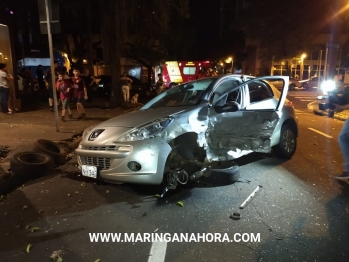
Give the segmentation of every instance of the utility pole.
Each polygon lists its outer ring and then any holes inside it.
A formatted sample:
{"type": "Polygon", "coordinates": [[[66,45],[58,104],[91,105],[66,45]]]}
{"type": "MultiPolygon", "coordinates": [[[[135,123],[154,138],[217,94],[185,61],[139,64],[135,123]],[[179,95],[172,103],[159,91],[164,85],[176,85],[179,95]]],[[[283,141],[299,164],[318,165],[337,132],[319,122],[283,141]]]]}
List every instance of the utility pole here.
{"type": "Polygon", "coordinates": [[[59,132],[58,118],[58,114],[57,95],[55,84],[55,80],[56,74],[55,76],[54,59],[53,50],[52,37],[52,33],[60,33],[59,12],[59,4],[58,0],[38,0],[38,4],[40,20],[40,30],[42,34],[48,34],[49,49],[51,66],[51,83],[53,91],[54,106],[55,116],[56,127],[56,131],[59,132]]]}
{"type": "Polygon", "coordinates": [[[58,114],[57,95],[55,83],[55,71],[54,62],[53,47],[52,42],[51,25],[51,21],[49,9],[49,6],[51,6],[51,0],[45,0],[46,16],[48,41],[49,43],[50,56],[51,66],[51,78],[53,91],[54,105],[55,117],[56,127],[56,131],[59,132],[58,118],[58,114]]]}

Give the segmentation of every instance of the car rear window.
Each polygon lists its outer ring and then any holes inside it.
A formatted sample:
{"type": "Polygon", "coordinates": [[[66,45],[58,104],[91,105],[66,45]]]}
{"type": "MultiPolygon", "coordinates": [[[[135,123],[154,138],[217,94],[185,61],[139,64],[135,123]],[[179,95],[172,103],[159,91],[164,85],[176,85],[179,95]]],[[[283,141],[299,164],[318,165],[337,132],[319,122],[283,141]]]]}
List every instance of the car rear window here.
{"type": "Polygon", "coordinates": [[[262,81],[252,81],[248,83],[249,92],[250,96],[250,103],[254,103],[262,101],[273,97],[274,96],[273,92],[271,88],[266,82],[262,81]]]}

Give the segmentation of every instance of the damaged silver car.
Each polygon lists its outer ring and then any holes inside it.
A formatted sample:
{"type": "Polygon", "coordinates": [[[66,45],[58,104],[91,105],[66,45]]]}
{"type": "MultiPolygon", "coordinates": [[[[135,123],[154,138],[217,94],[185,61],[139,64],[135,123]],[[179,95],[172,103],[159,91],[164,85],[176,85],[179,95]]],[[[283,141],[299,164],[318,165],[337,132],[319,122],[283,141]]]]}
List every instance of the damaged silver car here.
{"type": "Polygon", "coordinates": [[[185,184],[191,179],[210,175],[212,169],[218,163],[227,163],[244,155],[254,152],[269,153],[273,150],[279,157],[291,158],[296,150],[298,131],[297,122],[293,106],[286,98],[289,84],[288,76],[271,76],[258,78],[241,75],[224,75],[181,84],[162,93],[143,106],[140,110],[115,117],[95,126],[89,128],[84,131],[82,141],[76,151],[79,165],[83,175],[114,183],[133,183],[174,185],[178,183],[185,184]],[[281,93],[267,81],[271,79],[283,80],[283,88],[281,93]]]}

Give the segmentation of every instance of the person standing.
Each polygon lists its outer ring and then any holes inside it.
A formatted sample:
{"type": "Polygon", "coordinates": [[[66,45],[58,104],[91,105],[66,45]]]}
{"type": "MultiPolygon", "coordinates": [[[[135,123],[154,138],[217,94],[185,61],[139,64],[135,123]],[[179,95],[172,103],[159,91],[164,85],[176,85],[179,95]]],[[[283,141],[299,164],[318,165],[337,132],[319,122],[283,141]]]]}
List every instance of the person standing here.
{"type": "Polygon", "coordinates": [[[93,77],[91,73],[90,75],[89,69],[86,68],[84,72],[83,79],[85,85],[87,89],[87,93],[89,94],[88,100],[87,100],[90,104],[91,102],[91,96],[92,90],[92,86],[95,82],[95,80],[94,75],[93,77]]]}
{"type": "MultiPolygon", "coordinates": [[[[50,109],[50,111],[54,112],[53,103],[54,102],[53,97],[53,93],[52,80],[51,67],[46,71],[45,76],[45,83],[48,89],[48,97],[50,109]]],[[[54,67],[55,73],[54,71],[55,82],[57,81],[58,77],[58,62],[56,61],[54,61],[54,67]]],[[[59,100],[58,103],[59,105],[59,100]]]]}
{"type": "Polygon", "coordinates": [[[9,90],[9,83],[7,83],[11,80],[13,80],[13,77],[8,73],[6,64],[1,63],[0,66],[0,88],[1,100],[1,104],[2,112],[6,114],[11,114],[13,113],[8,110],[9,90]]]}
{"type": "Polygon", "coordinates": [[[14,85],[12,84],[10,84],[9,87],[9,92],[8,107],[8,111],[13,113],[14,112],[18,112],[21,111],[17,108],[16,108],[15,104],[16,98],[14,85]]]}
{"type": "Polygon", "coordinates": [[[42,67],[42,65],[38,65],[36,72],[37,81],[38,81],[39,90],[42,91],[45,89],[44,74],[42,67]]]}
{"type": "Polygon", "coordinates": [[[65,118],[66,110],[67,110],[69,114],[69,118],[72,119],[72,113],[69,106],[70,91],[71,85],[72,87],[71,81],[70,79],[66,79],[64,78],[65,74],[65,72],[60,72],[58,75],[58,79],[56,83],[56,87],[60,94],[60,100],[62,104],[62,110],[61,119],[64,123],[66,121],[65,118]]]}
{"type": "Polygon", "coordinates": [[[120,82],[122,89],[123,96],[124,100],[124,102],[130,102],[130,89],[129,85],[133,82],[132,81],[129,77],[128,78],[126,72],[124,72],[121,77],[121,81],[120,82]]]}
{"type": "MultiPolygon", "coordinates": [[[[345,160],[344,167],[342,174],[335,178],[341,180],[345,180],[349,179],[349,119],[347,119],[344,123],[343,127],[338,138],[339,145],[344,159],[345,160]]],[[[345,88],[343,83],[341,85],[343,92],[343,97],[340,98],[342,99],[335,99],[332,101],[330,101],[330,107],[332,107],[333,112],[340,112],[344,110],[348,110],[349,108],[349,92],[348,88],[345,88]]]]}
{"type": "Polygon", "coordinates": [[[161,73],[160,73],[156,76],[158,76],[158,79],[156,83],[156,90],[158,96],[163,90],[163,88],[164,82],[163,77],[161,73]]]}
{"type": "Polygon", "coordinates": [[[74,97],[76,101],[77,110],[79,115],[78,119],[85,119],[86,116],[85,109],[82,103],[83,101],[88,99],[87,90],[83,80],[80,76],[80,71],[76,69],[74,69],[73,72],[74,76],[72,78],[71,77],[74,91],[74,97]]]}

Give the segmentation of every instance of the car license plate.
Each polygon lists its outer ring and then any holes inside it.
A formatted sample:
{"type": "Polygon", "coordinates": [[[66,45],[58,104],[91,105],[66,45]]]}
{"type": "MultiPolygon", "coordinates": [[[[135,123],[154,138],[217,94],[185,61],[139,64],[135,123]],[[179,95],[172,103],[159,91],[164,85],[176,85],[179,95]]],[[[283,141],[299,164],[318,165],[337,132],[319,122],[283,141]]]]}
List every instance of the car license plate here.
{"type": "Polygon", "coordinates": [[[96,166],[82,165],[82,175],[85,176],[93,178],[97,178],[97,168],[96,166]]]}

